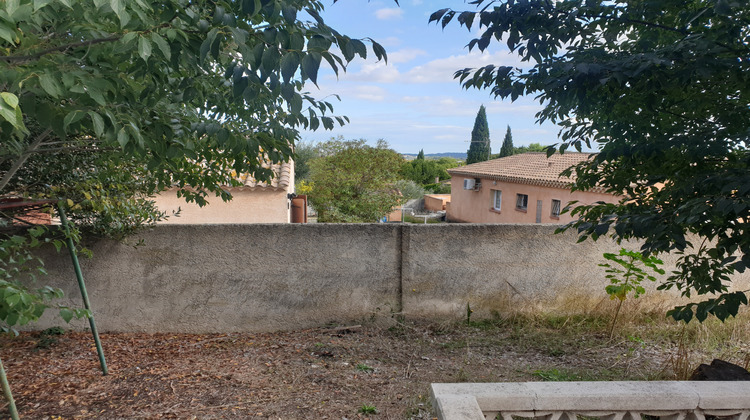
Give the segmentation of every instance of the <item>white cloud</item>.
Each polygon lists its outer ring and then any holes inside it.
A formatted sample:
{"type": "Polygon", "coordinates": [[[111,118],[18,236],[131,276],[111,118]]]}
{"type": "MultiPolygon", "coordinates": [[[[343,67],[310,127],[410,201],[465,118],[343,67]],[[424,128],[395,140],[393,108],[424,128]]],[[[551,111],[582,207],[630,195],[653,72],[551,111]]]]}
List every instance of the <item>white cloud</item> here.
{"type": "Polygon", "coordinates": [[[388,53],[388,62],[393,64],[400,63],[405,63],[410,61],[420,56],[428,54],[424,50],[411,48],[404,49],[388,53]]]}
{"type": "Polygon", "coordinates": [[[366,79],[371,78],[376,82],[383,83],[393,83],[399,80],[399,71],[394,65],[386,65],[383,61],[375,64],[363,66],[361,73],[366,79]]]}
{"type": "Polygon", "coordinates": [[[382,8],[384,9],[379,9],[375,11],[375,15],[377,19],[381,20],[385,20],[400,19],[403,14],[403,9],[399,8],[382,8]]]}
{"type": "Polygon", "coordinates": [[[452,98],[445,98],[447,99],[443,99],[438,102],[440,106],[449,107],[453,107],[457,105],[458,105],[458,101],[452,98]]]}
{"type": "Polygon", "coordinates": [[[456,135],[444,134],[442,135],[438,135],[434,136],[435,139],[440,140],[448,140],[454,142],[462,140],[466,136],[462,134],[460,135],[456,135]]]}
{"type": "Polygon", "coordinates": [[[373,56],[360,65],[359,71],[350,68],[348,72],[340,77],[340,81],[360,81],[374,83],[456,83],[453,76],[456,71],[465,68],[478,68],[488,65],[521,67],[522,63],[518,57],[505,51],[493,53],[475,51],[462,55],[456,55],[445,58],[436,59],[414,67],[402,72],[396,64],[403,64],[426,54],[423,50],[407,48],[390,53],[388,65],[382,62],[376,62],[373,56]]]}
{"type": "Polygon", "coordinates": [[[435,130],[439,131],[459,129],[463,130],[465,128],[461,126],[451,125],[434,125],[416,124],[412,124],[408,127],[415,129],[424,130],[435,130]]]}
{"type": "Polygon", "coordinates": [[[392,47],[396,47],[401,46],[402,42],[401,38],[394,36],[390,36],[390,37],[379,39],[377,39],[377,42],[381,44],[383,46],[387,48],[392,47]]]}
{"type": "Polygon", "coordinates": [[[517,56],[508,53],[504,51],[490,54],[486,52],[481,53],[476,50],[464,55],[456,55],[445,58],[433,60],[422,65],[414,67],[407,72],[404,76],[404,82],[421,83],[427,83],[454,82],[453,76],[456,71],[465,68],[477,68],[492,64],[499,66],[510,66],[519,67],[521,63],[517,56]]]}
{"type": "Polygon", "coordinates": [[[541,109],[541,106],[531,98],[527,97],[528,98],[521,98],[515,102],[511,102],[508,100],[494,100],[490,101],[485,105],[488,115],[522,114],[532,116],[541,109]]]}
{"type": "Polygon", "coordinates": [[[387,95],[387,91],[381,87],[369,85],[362,85],[356,87],[353,93],[353,96],[359,99],[370,101],[384,101],[387,95]]]}
{"type": "Polygon", "coordinates": [[[370,102],[381,102],[392,98],[389,93],[385,88],[376,85],[356,84],[326,83],[320,83],[320,89],[314,88],[309,89],[310,95],[319,100],[325,100],[331,102],[335,109],[335,114],[345,113],[344,108],[359,100],[370,102]],[[336,97],[340,97],[340,101],[336,97]]]}
{"type": "Polygon", "coordinates": [[[375,83],[396,83],[400,78],[400,73],[396,66],[391,64],[387,65],[382,61],[378,62],[367,62],[361,65],[359,72],[355,73],[349,72],[340,75],[340,81],[349,81],[375,83]]]}

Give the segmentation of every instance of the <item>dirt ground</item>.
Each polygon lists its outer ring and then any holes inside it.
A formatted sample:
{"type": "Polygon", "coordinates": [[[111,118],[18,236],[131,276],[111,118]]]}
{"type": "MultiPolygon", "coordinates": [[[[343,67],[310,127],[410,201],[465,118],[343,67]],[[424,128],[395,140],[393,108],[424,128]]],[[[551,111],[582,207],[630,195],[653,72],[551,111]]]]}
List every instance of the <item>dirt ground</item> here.
{"type": "MultiPolygon", "coordinates": [[[[113,333],[101,334],[110,374],[102,376],[91,334],[73,331],[57,336],[23,333],[18,337],[0,337],[0,354],[22,419],[234,419],[251,418],[274,419],[434,419],[428,389],[430,382],[475,382],[560,380],[653,379],[667,374],[670,350],[630,339],[610,340],[608,336],[586,328],[566,329],[565,335],[559,335],[554,325],[532,331],[512,325],[449,323],[396,323],[364,326],[348,329],[320,328],[301,331],[255,334],[218,334],[206,335],[113,333]]],[[[0,411],[2,418],[8,416],[7,403],[0,411]]]]}

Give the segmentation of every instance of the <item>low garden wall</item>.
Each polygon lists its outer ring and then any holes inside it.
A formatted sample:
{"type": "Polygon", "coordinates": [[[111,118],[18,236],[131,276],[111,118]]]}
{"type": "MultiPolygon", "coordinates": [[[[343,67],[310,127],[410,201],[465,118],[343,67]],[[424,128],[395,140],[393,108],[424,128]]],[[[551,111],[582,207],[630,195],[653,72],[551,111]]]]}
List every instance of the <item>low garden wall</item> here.
{"type": "MultiPolygon", "coordinates": [[[[616,252],[621,247],[609,240],[586,241],[577,245],[575,234],[554,234],[555,226],[458,224],[424,225],[395,224],[252,224],[244,225],[161,225],[125,243],[104,240],[88,244],[94,255],[92,259],[81,258],[81,265],[99,330],[104,331],[187,332],[271,331],[319,326],[331,322],[354,322],[394,314],[435,319],[458,319],[466,316],[467,304],[477,317],[499,315],[521,309],[563,308],[572,304],[577,310],[610,303],[604,292],[603,252],[616,252]]],[[[64,304],[82,306],[69,254],[46,250],[45,260],[50,275],[42,281],[65,290],[64,304]]],[[[650,290],[642,301],[652,305],[675,302],[675,296],[650,290]]],[[[63,323],[48,313],[34,328],[42,328],[63,323]]],[[[747,276],[736,279],[743,285],[750,284],[747,276]]],[[[83,328],[88,323],[78,322],[75,327],[83,328]]]]}
{"type": "Polygon", "coordinates": [[[582,418],[636,419],[654,417],[677,419],[694,419],[717,418],[746,419],[750,413],[750,383],[741,381],[611,381],[607,382],[545,382],[465,383],[456,384],[444,383],[433,383],[430,388],[433,404],[440,420],[469,420],[531,418],[573,419],[582,418]]]}

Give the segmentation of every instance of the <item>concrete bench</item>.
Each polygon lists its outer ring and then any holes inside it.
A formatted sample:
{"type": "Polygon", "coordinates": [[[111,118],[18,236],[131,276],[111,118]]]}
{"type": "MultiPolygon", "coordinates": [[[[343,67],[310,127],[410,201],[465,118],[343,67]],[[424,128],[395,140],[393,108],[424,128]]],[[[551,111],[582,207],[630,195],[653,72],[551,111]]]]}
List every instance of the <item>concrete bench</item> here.
{"type": "Polygon", "coordinates": [[[432,402],[440,420],[511,420],[515,417],[540,418],[547,420],[578,420],[578,416],[596,417],[605,420],[641,420],[641,414],[658,416],[665,420],[704,420],[706,415],[718,416],[732,420],[749,420],[750,410],[750,381],[725,382],[699,381],[659,381],[649,382],[624,381],[620,382],[536,382],[514,383],[436,383],[431,385],[432,402]]]}

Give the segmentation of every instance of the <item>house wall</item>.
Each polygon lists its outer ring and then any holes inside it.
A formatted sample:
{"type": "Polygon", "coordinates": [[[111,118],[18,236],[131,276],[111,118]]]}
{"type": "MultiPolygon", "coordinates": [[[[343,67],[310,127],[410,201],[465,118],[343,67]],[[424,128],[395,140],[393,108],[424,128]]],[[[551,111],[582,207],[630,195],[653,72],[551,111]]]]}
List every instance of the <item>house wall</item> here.
{"type": "Polygon", "coordinates": [[[401,222],[402,220],[402,211],[401,207],[398,207],[392,211],[388,214],[386,216],[386,221],[389,222],[401,222]]]}
{"type": "Polygon", "coordinates": [[[424,196],[425,204],[424,203],[425,210],[435,212],[439,211],[446,210],[446,205],[451,199],[451,194],[429,194],[424,196]]]}
{"type": "MultiPolygon", "coordinates": [[[[577,243],[574,233],[554,234],[555,225],[426,224],[249,224],[245,225],[184,225],[158,226],[127,243],[104,240],[85,244],[94,253],[93,259],[81,258],[81,265],[97,324],[101,331],[196,332],[267,331],[316,327],[331,322],[348,323],[401,314],[408,317],[449,320],[465,318],[468,303],[477,318],[526,310],[614,309],[616,304],[606,296],[602,252],[617,252],[621,246],[607,239],[577,243]],[[144,244],[133,248],[140,238],[144,244]]],[[[49,274],[42,282],[62,288],[66,297],[59,303],[80,307],[80,296],[69,256],[50,247],[43,254],[49,274]]],[[[685,302],[672,291],[656,291],[653,284],[646,284],[648,292],[634,302],[644,309],[685,302]]],[[[733,278],[736,291],[750,289],[750,270],[733,278]]],[[[49,311],[33,329],[64,324],[49,311]]],[[[74,327],[82,330],[88,323],[76,321],[74,327]]],[[[665,259],[667,272],[674,260],[665,259]]]]}
{"type": "Polygon", "coordinates": [[[561,201],[561,208],[565,207],[570,201],[577,201],[581,204],[591,204],[598,201],[618,202],[614,195],[580,191],[572,192],[566,189],[521,184],[483,179],[479,191],[463,189],[464,180],[470,177],[454,175],[452,181],[451,200],[447,215],[449,221],[458,222],[483,223],[536,223],[537,209],[537,201],[542,200],[541,217],[541,223],[548,224],[566,224],[574,219],[568,214],[562,214],[557,218],[551,216],[552,200],[556,199],[561,201]],[[528,205],[526,211],[516,210],[516,200],[517,194],[528,194],[528,205]],[[502,197],[500,211],[493,209],[493,190],[501,191],[502,197]]]}
{"type": "Polygon", "coordinates": [[[215,196],[209,197],[209,205],[201,207],[194,203],[186,203],[184,198],[177,198],[177,189],[170,189],[159,194],[154,198],[158,208],[170,215],[180,209],[179,217],[171,216],[161,224],[209,224],[254,223],[289,223],[291,220],[290,203],[287,197],[288,190],[255,187],[257,188],[236,188],[230,190],[233,196],[232,200],[224,203],[220,198],[215,196]]]}

